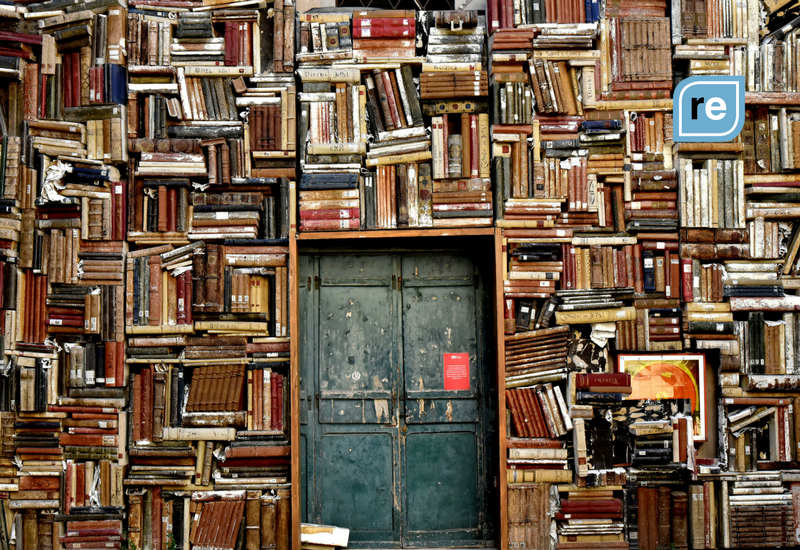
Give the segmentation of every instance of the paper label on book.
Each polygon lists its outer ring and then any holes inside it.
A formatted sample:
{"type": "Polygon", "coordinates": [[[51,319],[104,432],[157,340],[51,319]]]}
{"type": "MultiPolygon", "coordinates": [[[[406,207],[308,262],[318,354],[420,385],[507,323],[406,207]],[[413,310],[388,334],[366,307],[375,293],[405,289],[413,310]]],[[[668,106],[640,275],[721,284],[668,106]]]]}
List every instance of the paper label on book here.
{"type": "MultiPolygon", "coordinates": [[[[556,234],[558,237],[562,237],[566,236],[566,231],[564,230],[556,230],[556,234]]],[[[573,252],[574,254],[574,249],[573,252]]]]}
{"type": "Polygon", "coordinates": [[[469,357],[469,353],[447,353],[443,355],[444,361],[444,389],[449,391],[466,390],[470,390],[469,357]]]}
{"type": "Polygon", "coordinates": [[[656,243],[657,249],[661,250],[665,249],[666,243],[664,242],[658,242],[656,243]]]}
{"type": "Polygon", "coordinates": [[[219,220],[224,220],[229,218],[229,212],[217,212],[215,217],[219,220]]]}
{"type": "Polygon", "coordinates": [[[62,320],[60,319],[51,319],[50,321],[50,325],[57,326],[61,326],[62,324],[62,320]]]}
{"type": "Polygon", "coordinates": [[[102,439],[104,446],[113,446],[115,443],[114,439],[116,438],[113,436],[103,436],[103,439],[102,439]]]}

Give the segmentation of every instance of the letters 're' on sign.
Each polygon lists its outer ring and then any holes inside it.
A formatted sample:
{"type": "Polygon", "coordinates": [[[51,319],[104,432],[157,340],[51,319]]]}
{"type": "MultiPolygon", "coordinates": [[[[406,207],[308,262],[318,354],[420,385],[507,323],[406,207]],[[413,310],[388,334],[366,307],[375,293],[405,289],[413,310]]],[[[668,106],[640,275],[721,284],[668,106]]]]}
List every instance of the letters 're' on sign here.
{"type": "Polygon", "coordinates": [[[745,86],[744,76],[693,76],[685,79],[676,87],[673,97],[673,141],[678,142],[729,142],[734,140],[742,130],[744,124],[745,86]]]}
{"type": "Polygon", "coordinates": [[[470,390],[469,353],[448,353],[443,355],[444,359],[444,390],[470,390]]]}

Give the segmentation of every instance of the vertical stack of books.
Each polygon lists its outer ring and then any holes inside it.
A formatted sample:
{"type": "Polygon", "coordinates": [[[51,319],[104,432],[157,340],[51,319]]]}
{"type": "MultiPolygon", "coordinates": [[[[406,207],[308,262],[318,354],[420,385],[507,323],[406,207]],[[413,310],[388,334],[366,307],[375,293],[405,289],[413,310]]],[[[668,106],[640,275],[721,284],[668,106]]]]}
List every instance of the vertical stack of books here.
{"type": "Polygon", "coordinates": [[[129,509],[128,538],[139,548],[207,546],[232,547],[240,539],[256,545],[280,539],[283,549],[288,543],[288,512],[290,479],[288,473],[288,243],[297,154],[296,89],[292,73],[294,64],[295,10],[292,2],[275,2],[269,14],[259,6],[243,6],[229,2],[180,3],[159,2],[156,11],[142,7],[130,14],[131,51],[128,140],[131,153],[128,175],[129,241],[138,245],[128,253],[126,265],[129,410],[133,420],[126,439],[131,465],[125,475],[129,509]],[[222,499],[216,491],[235,490],[234,497],[222,499]]]}
{"type": "MultiPolygon", "coordinates": [[[[299,187],[299,230],[359,229],[365,213],[359,185],[363,157],[366,152],[367,131],[366,102],[366,87],[362,84],[360,70],[353,68],[331,69],[308,67],[299,70],[303,85],[300,100],[301,131],[309,138],[300,145],[305,154],[301,159],[302,172],[299,187]]],[[[349,25],[349,19],[336,25],[329,23],[334,30],[339,26],[349,25]]],[[[329,18],[337,18],[334,13],[329,18]]]]}
{"type": "Polygon", "coordinates": [[[490,168],[490,119],[485,103],[488,92],[487,72],[483,70],[485,22],[484,17],[476,12],[433,12],[426,57],[420,77],[421,98],[427,111],[431,112],[432,146],[432,175],[433,183],[432,206],[434,227],[450,227],[491,225],[493,217],[493,198],[490,168]]]}

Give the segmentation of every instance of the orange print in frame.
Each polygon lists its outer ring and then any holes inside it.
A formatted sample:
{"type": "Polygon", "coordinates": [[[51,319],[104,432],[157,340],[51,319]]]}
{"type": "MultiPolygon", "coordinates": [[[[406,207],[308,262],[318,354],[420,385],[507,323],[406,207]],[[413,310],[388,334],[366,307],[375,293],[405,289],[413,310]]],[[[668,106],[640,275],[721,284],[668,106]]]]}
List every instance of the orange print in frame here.
{"type": "Polygon", "coordinates": [[[632,394],[626,398],[633,400],[648,399],[656,400],[663,399],[690,399],[694,422],[694,441],[699,442],[706,441],[706,412],[704,375],[705,367],[705,354],[644,355],[623,355],[618,356],[618,372],[631,374],[632,394]]]}

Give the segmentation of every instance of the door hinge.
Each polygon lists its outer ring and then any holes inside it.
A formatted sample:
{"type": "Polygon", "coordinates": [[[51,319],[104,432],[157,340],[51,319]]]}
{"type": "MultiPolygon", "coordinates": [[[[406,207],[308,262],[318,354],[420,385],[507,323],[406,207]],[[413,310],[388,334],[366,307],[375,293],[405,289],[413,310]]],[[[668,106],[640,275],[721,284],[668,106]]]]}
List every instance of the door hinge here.
{"type": "Polygon", "coordinates": [[[392,290],[398,289],[397,288],[397,277],[396,275],[392,275],[392,290]]]}
{"type": "Polygon", "coordinates": [[[307,283],[306,287],[308,292],[309,292],[312,290],[311,285],[311,278],[310,275],[307,279],[307,283]]]}
{"type": "Polygon", "coordinates": [[[312,400],[310,395],[308,395],[307,398],[307,407],[309,411],[312,410],[312,400]]]}
{"type": "Polygon", "coordinates": [[[315,394],[315,400],[316,408],[318,411],[319,407],[319,393],[315,394]]]}
{"type": "Polygon", "coordinates": [[[320,281],[319,276],[315,276],[314,279],[315,286],[315,290],[319,290],[320,286],[320,281]]]}

